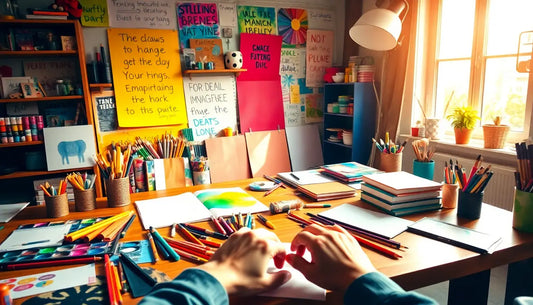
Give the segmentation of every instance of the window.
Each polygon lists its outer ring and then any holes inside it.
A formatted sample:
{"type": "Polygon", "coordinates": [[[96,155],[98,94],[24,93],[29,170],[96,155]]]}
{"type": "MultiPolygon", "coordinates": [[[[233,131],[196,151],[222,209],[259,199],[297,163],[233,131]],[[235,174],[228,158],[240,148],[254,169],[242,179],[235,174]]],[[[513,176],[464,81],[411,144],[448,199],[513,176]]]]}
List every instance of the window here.
{"type": "MultiPolygon", "coordinates": [[[[517,55],[519,47],[519,38],[521,36],[520,61],[527,61],[530,57],[532,50],[533,33],[522,33],[533,31],[533,0],[439,0],[429,4],[420,11],[427,12],[420,22],[418,28],[425,38],[419,45],[423,46],[422,51],[426,54],[422,61],[425,65],[418,65],[417,71],[425,77],[417,76],[418,81],[416,87],[421,87],[419,94],[425,97],[424,110],[426,115],[442,119],[455,105],[470,105],[478,110],[481,118],[481,124],[492,123],[495,115],[502,115],[504,124],[510,124],[512,133],[509,139],[513,140],[526,138],[529,133],[531,106],[532,102],[528,95],[529,72],[517,72],[517,55]]],[[[420,118],[420,110],[413,106],[413,122],[420,118]]],[[[480,127],[477,135],[482,136],[480,127]]]]}

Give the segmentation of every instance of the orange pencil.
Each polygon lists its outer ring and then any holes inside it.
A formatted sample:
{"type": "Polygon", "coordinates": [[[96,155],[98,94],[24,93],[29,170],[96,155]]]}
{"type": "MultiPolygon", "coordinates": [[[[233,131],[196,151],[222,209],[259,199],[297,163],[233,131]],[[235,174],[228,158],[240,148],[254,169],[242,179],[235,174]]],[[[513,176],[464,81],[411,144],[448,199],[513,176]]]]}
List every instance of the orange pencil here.
{"type": "Polygon", "coordinates": [[[116,295],[115,290],[116,292],[115,286],[114,288],[115,282],[113,276],[113,272],[111,268],[111,263],[108,254],[104,254],[104,265],[105,269],[106,281],[108,291],[109,301],[111,305],[119,305],[116,295]]]}
{"type": "Polygon", "coordinates": [[[189,231],[183,226],[181,224],[177,224],[179,231],[183,234],[185,238],[189,239],[191,241],[200,245],[204,245],[204,243],[203,243],[198,239],[189,231]]]}
{"type": "Polygon", "coordinates": [[[154,259],[153,263],[155,263],[160,260],[160,256],[159,256],[157,248],[154,241],[151,233],[149,232],[147,232],[147,236],[149,241],[152,253],[154,257],[154,259]]]}
{"type": "Polygon", "coordinates": [[[42,184],[38,186],[43,190],[44,194],[45,194],[50,197],[52,196],[45,187],[45,185],[44,187],[42,184]]]}
{"type": "Polygon", "coordinates": [[[118,220],[114,222],[109,225],[97,235],[97,238],[102,240],[105,241],[109,241],[114,240],[114,238],[120,231],[128,221],[129,221],[130,217],[125,217],[123,218],[118,220]]]}

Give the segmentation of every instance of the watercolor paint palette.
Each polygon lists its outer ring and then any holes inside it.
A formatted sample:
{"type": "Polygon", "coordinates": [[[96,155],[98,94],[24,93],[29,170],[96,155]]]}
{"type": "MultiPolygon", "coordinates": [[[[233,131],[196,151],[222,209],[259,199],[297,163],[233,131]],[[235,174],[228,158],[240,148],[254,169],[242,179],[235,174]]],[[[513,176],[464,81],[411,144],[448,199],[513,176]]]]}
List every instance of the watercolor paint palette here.
{"type": "Polygon", "coordinates": [[[47,227],[62,226],[68,226],[68,233],[70,233],[84,228],[102,220],[103,220],[109,217],[99,217],[97,218],[92,218],[72,220],[58,221],[44,222],[32,224],[27,224],[21,225],[16,229],[31,229],[47,227]]]}
{"type": "Polygon", "coordinates": [[[100,242],[96,243],[89,243],[73,244],[50,247],[25,249],[23,250],[18,250],[0,253],[0,265],[6,264],[23,263],[33,261],[39,261],[59,259],[72,258],[89,257],[100,256],[109,252],[112,243],[104,242],[100,242]]]}

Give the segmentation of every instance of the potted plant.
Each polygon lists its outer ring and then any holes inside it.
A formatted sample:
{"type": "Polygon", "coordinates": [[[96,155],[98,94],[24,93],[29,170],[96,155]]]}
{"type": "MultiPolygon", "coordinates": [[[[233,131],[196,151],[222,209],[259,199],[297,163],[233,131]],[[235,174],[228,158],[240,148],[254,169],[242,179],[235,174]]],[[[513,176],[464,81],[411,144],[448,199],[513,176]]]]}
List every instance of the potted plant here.
{"type": "Polygon", "coordinates": [[[493,124],[487,124],[483,125],[484,148],[492,148],[499,149],[503,148],[508,133],[510,129],[510,126],[501,124],[501,116],[495,116],[493,120],[493,124]]]}
{"type": "Polygon", "coordinates": [[[470,141],[472,132],[480,118],[476,110],[469,106],[458,106],[453,109],[452,113],[447,116],[447,120],[451,120],[451,125],[454,129],[456,144],[468,144],[470,141]]]}

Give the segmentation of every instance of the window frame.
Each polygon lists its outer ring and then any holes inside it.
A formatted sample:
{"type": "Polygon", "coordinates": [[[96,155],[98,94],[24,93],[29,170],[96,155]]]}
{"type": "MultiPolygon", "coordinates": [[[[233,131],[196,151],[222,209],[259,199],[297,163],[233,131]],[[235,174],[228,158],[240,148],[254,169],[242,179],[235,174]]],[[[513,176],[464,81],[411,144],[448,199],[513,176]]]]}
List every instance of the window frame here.
{"type": "MultiPolygon", "coordinates": [[[[436,1],[419,1],[419,15],[417,27],[416,51],[413,99],[411,109],[411,126],[424,115],[418,105],[417,97],[421,97],[423,111],[431,118],[436,111],[437,79],[439,62],[460,60],[459,58],[447,59],[437,59],[437,53],[439,49],[439,41],[435,38],[440,36],[440,23],[443,0],[436,1]]],[[[485,79],[486,64],[488,59],[512,57],[508,55],[486,55],[484,51],[486,47],[488,7],[490,0],[476,0],[474,31],[471,57],[461,59],[470,59],[470,83],[468,95],[468,100],[471,106],[481,109],[481,102],[483,98],[483,86],[485,79]]],[[[526,114],[524,120],[524,132],[511,131],[506,139],[508,143],[520,142],[527,138],[532,138],[531,122],[533,121],[533,82],[532,71],[528,77],[528,85],[526,99],[526,114]]],[[[445,138],[453,141],[453,130],[445,117],[440,126],[446,131],[445,138]]],[[[475,128],[472,139],[483,140],[483,135],[480,121],[479,127],[475,128]]]]}

